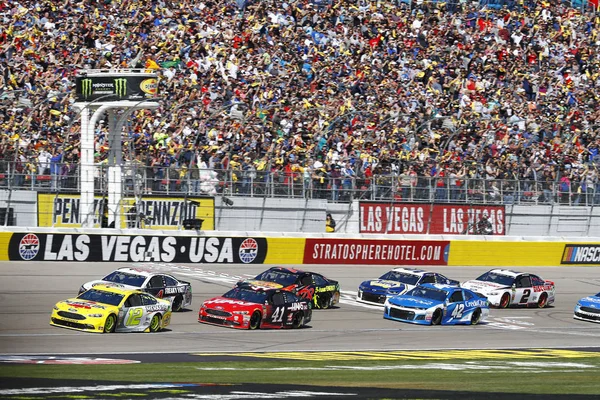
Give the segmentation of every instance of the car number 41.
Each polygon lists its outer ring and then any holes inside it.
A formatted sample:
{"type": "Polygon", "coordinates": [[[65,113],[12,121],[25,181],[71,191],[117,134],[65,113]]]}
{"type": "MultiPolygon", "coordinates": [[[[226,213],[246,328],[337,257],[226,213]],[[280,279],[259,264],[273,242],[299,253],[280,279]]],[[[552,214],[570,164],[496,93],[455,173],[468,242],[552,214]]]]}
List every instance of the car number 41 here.
{"type": "Polygon", "coordinates": [[[283,317],[285,309],[285,307],[277,307],[273,313],[272,318],[272,322],[282,322],[283,317]]]}

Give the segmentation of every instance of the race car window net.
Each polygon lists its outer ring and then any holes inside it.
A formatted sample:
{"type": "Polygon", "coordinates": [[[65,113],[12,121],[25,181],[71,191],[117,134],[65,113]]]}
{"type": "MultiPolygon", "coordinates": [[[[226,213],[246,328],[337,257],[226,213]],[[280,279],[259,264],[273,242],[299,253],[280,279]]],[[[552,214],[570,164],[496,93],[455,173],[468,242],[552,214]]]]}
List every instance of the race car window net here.
{"type": "Polygon", "coordinates": [[[120,304],[124,296],[120,294],[116,293],[101,291],[93,288],[88,290],[77,297],[78,299],[92,301],[100,303],[105,304],[116,306],[120,304]]]}
{"type": "Polygon", "coordinates": [[[395,271],[390,271],[385,274],[378,279],[395,281],[411,285],[416,285],[420,277],[417,275],[408,274],[395,271]]]}
{"type": "Polygon", "coordinates": [[[475,280],[496,283],[506,286],[511,286],[514,282],[514,278],[510,276],[504,275],[499,274],[488,271],[475,280]]]}
{"type": "Polygon", "coordinates": [[[249,289],[237,287],[229,291],[222,296],[225,298],[236,299],[248,302],[260,304],[264,304],[268,296],[266,292],[261,291],[257,291],[249,289]]]}
{"type": "Polygon", "coordinates": [[[139,275],[132,274],[120,271],[115,271],[103,278],[104,281],[107,281],[127,285],[137,287],[141,287],[146,279],[146,277],[139,275]]]}

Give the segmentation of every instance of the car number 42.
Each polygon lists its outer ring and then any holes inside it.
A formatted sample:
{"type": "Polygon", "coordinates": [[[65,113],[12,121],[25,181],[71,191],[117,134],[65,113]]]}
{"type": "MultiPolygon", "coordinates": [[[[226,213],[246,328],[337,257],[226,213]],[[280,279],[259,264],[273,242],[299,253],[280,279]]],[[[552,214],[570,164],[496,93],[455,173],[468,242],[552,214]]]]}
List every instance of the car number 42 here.
{"type": "Polygon", "coordinates": [[[455,318],[461,318],[464,310],[464,304],[457,304],[453,311],[452,312],[452,317],[455,318]]]}

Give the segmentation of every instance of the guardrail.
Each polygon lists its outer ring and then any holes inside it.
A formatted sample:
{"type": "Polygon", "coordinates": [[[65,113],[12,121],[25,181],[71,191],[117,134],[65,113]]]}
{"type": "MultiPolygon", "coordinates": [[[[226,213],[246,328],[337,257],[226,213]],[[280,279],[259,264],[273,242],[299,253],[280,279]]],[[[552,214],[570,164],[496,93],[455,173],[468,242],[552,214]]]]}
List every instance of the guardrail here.
{"type": "MultiPolygon", "coordinates": [[[[253,168],[221,170],[160,165],[148,167],[133,164],[122,167],[122,194],[132,196],[137,196],[149,194],[186,196],[207,195],[242,196],[264,198],[291,198],[320,199],[334,203],[358,200],[373,200],[415,202],[439,202],[517,205],[536,204],[550,204],[591,206],[600,204],[600,183],[595,176],[587,176],[571,181],[568,177],[543,181],[538,180],[487,179],[476,177],[440,176],[424,176],[392,173],[380,174],[357,177],[353,171],[342,168],[328,171],[324,168],[310,169],[283,169],[278,166],[270,170],[257,170],[253,168]]],[[[56,164],[34,167],[6,162],[0,165],[0,190],[28,189],[34,191],[47,191],[59,193],[76,193],[80,191],[79,164],[56,164]]],[[[95,165],[95,190],[97,194],[107,193],[107,165],[95,165]]]]}

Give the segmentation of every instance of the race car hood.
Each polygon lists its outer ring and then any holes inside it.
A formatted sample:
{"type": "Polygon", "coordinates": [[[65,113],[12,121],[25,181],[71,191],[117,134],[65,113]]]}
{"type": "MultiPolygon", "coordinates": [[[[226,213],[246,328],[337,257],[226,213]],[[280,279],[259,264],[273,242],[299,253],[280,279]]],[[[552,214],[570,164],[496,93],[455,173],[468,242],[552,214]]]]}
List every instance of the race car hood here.
{"type": "Polygon", "coordinates": [[[83,315],[98,314],[106,313],[109,309],[114,309],[115,307],[111,305],[105,304],[73,298],[64,301],[58,302],[55,307],[61,311],[67,311],[83,315]]]}
{"type": "Polygon", "coordinates": [[[582,306],[587,307],[598,309],[600,309],[600,297],[596,296],[589,296],[584,298],[580,299],[578,303],[582,306]]]}
{"type": "Polygon", "coordinates": [[[376,279],[378,280],[371,280],[362,282],[360,286],[361,290],[368,290],[371,292],[379,294],[387,293],[389,291],[398,293],[402,292],[406,289],[406,285],[400,282],[388,280],[376,279]]]}
{"type": "Polygon", "coordinates": [[[403,295],[397,296],[388,300],[392,304],[400,307],[419,308],[424,308],[422,309],[430,308],[437,305],[444,303],[442,302],[431,299],[426,299],[418,297],[408,296],[403,295]]]}
{"type": "Polygon", "coordinates": [[[510,289],[510,287],[508,286],[491,282],[480,281],[476,280],[471,280],[473,281],[468,281],[464,283],[460,286],[476,292],[487,293],[501,289],[510,289]]]}
{"type": "Polygon", "coordinates": [[[217,297],[206,301],[202,305],[202,307],[207,308],[220,309],[230,311],[241,309],[246,309],[250,307],[256,307],[257,303],[248,302],[236,299],[232,299],[223,297],[217,297]]]}
{"type": "Polygon", "coordinates": [[[244,282],[256,287],[266,289],[280,289],[284,286],[275,282],[258,280],[245,280],[244,282]]]}

